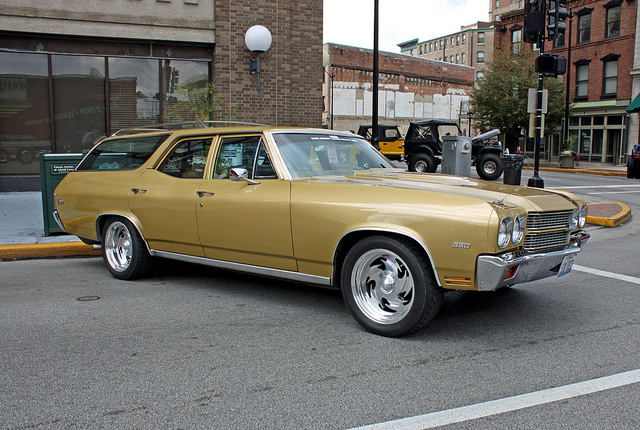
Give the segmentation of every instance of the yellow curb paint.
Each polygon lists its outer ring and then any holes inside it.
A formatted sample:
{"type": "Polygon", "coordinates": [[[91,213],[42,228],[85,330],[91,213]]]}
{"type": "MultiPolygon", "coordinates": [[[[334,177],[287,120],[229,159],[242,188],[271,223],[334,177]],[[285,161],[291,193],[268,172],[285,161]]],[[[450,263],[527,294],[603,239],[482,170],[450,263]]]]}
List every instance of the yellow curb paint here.
{"type": "MultiPolygon", "coordinates": [[[[616,227],[622,224],[630,219],[631,215],[631,210],[629,206],[623,203],[619,202],[613,202],[620,206],[620,212],[614,216],[610,217],[603,217],[587,216],[587,222],[592,224],[601,225],[608,227],[616,227]]],[[[589,206],[598,205],[598,203],[590,203],[589,206]]],[[[613,204],[611,203],[601,203],[604,204],[613,204]]]]}
{"type": "MultiPolygon", "coordinates": [[[[579,169],[562,168],[558,168],[540,167],[539,170],[544,171],[566,172],[573,173],[594,174],[606,176],[615,176],[626,177],[626,172],[614,172],[593,170],[579,169]]],[[[533,167],[525,166],[522,168],[528,170],[533,170],[533,167]]]]}
{"type": "Polygon", "coordinates": [[[0,260],[34,259],[43,258],[76,257],[82,257],[97,256],[101,255],[101,250],[94,250],[92,246],[77,242],[59,242],[55,243],[29,244],[0,245],[0,260]]]}

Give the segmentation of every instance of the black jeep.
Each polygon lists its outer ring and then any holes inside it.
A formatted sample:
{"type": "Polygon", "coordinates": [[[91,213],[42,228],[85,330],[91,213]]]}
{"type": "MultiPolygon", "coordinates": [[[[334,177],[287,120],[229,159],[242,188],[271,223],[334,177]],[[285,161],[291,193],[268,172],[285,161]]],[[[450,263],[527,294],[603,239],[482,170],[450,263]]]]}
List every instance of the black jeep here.
{"type": "MultiPolygon", "coordinates": [[[[442,152],[442,135],[462,136],[462,133],[457,123],[448,121],[430,120],[411,122],[405,138],[404,147],[404,159],[407,163],[409,171],[428,172],[435,172],[441,162],[442,152]]],[[[499,178],[502,173],[502,164],[500,159],[502,151],[499,141],[492,139],[500,134],[500,130],[494,130],[472,139],[472,165],[476,165],[476,170],[481,179],[492,180],[499,178]]]]}

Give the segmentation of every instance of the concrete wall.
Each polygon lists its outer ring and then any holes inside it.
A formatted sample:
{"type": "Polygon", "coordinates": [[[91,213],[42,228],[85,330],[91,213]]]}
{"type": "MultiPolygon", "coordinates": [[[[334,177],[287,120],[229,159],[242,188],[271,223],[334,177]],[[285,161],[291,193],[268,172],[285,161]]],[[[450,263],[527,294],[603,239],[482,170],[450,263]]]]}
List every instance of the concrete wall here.
{"type": "Polygon", "coordinates": [[[4,31],[14,31],[63,35],[175,41],[209,43],[215,43],[214,0],[32,0],[3,0],[0,9],[0,28],[4,31]]]}

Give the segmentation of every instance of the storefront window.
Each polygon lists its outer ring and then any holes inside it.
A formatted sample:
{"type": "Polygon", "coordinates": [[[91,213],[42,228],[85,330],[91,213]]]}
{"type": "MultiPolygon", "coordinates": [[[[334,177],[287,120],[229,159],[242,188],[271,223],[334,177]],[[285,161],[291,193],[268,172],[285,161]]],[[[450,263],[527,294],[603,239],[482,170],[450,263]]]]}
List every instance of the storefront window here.
{"type": "Polygon", "coordinates": [[[212,92],[212,87],[209,82],[208,64],[203,62],[164,60],[162,64],[162,82],[165,99],[163,106],[163,118],[165,122],[196,120],[211,120],[211,106],[216,104],[217,99],[212,92]]]}
{"type": "Polygon", "coordinates": [[[49,103],[48,66],[47,56],[42,54],[28,54],[0,52],[0,174],[33,174],[39,172],[37,153],[43,150],[51,150],[51,143],[49,103]]]}
{"type": "Polygon", "coordinates": [[[110,107],[110,125],[112,132],[120,129],[155,124],[159,122],[160,109],[159,96],[159,61],[150,59],[114,58],[109,58],[109,85],[110,107]]]}
{"type": "Polygon", "coordinates": [[[603,147],[604,130],[600,129],[593,129],[592,132],[592,144],[591,153],[599,156],[593,158],[592,161],[600,161],[603,147]]]}
{"type": "Polygon", "coordinates": [[[89,57],[54,55],[52,59],[53,91],[55,142],[55,153],[77,153],[92,147],[98,137],[106,134],[105,119],[105,57],[89,57]]]}

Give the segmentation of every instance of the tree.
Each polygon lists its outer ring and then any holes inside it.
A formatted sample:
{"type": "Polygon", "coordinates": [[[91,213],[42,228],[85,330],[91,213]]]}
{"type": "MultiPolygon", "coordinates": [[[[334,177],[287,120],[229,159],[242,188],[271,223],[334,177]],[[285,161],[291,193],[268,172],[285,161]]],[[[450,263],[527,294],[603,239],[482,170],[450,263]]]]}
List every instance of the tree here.
{"type": "MultiPolygon", "coordinates": [[[[514,153],[522,130],[528,136],[529,114],[527,111],[529,88],[538,88],[538,75],[535,71],[535,59],[539,53],[532,51],[528,44],[523,44],[518,52],[514,53],[510,50],[496,50],[492,62],[488,63],[488,68],[483,78],[472,92],[471,97],[475,121],[479,124],[475,127],[483,132],[499,128],[505,136],[505,146],[514,153]]],[[[549,91],[548,102],[548,110],[545,120],[545,135],[552,133],[559,127],[564,116],[564,85],[562,80],[554,78],[545,78],[544,87],[549,91]]]]}

